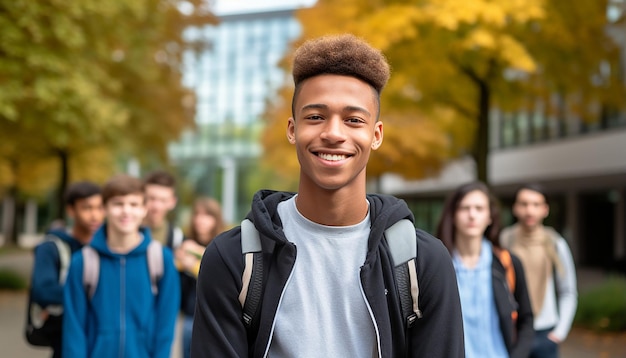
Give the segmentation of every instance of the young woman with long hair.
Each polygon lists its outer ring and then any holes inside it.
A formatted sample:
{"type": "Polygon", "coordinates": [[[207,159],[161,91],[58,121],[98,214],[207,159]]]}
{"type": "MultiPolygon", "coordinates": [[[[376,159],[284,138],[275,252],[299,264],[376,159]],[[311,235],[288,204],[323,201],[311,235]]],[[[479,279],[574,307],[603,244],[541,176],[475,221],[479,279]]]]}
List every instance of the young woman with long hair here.
{"type": "Polygon", "coordinates": [[[486,184],[480,182],[473,182],[459,187],[450,195],[445,204],[438,228],[437,236],[449,250],[455,268],[461,301],[464,328],[466,357],[528,357],[534,335],[533,326],[533,317],[523,270],[520,260],[498,246],[498,237],[501,226],[498,205],[486,184]]]}

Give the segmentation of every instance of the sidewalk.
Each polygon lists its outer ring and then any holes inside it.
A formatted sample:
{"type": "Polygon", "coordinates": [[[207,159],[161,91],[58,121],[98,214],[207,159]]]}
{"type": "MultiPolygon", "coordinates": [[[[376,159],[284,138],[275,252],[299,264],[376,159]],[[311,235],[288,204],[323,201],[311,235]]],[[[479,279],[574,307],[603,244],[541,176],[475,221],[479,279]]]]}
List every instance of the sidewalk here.
{"type": "MultiPolygon", "coordinates": [[[[39,349],[29,346],[25,341],[23,334],[25,320],[26,292],[0,291],[0,348],[2,357],[21,358],[31,358],[50,357],[48,349],[39,349]]],[[[561,346],[561,357],[566,358],[626,358],[626,333],[616,334],[604,334],[600,335],[577,328],[573,328],[568,338],[561,346]]],[[[0,268],[10,268],[29,277],[32,263],[32,257],[29,251],[0,255],[0,268]]],[[[578,269],[579,290],[584,291],[602,282],[605,277],[603,273],[595,270],[578,269]]],[[[180,347],[179,330],[174,344],[172,358],[179,357],[180,347]]]]}

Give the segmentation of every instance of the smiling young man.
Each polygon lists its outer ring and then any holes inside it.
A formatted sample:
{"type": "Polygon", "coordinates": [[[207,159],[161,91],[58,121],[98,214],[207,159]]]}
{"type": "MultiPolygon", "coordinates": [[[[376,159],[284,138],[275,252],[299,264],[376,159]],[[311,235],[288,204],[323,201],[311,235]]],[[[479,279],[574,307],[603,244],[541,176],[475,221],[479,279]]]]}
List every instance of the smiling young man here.
{"type": "Polygon", "coordinates": [[[535,337],[530,358],[555,358],[559,356],[559,344],[566,339],[572,324],[577,306],[577,287],[575,267],[569,246],[563,237],[552,228],[543,225],[543,221],[549,214],[547,195],[543,187],[537,184],[525,184],[516,190],[513,213],[519,222],[503,231],[500,238],[501,244],[519,257],[524,267],[534,318],[535,337]]]}
{"type": "Polygon", "coordinates": [[[259,232],[263,261],[263,287],[257,312],[253,314],[249,325],[244,320],[239,294],[242,290],[244,266],[240,226],[217,237],[204,253],[198,281],[197,300],[192,341],[192,357],[463,357],[463,335],[460,305],[454,270],[449,255],[440,241],[420,231],[417,236],[417,273],[419,280],[419,307],[422,315],[410,328],[406,326],[400,305],[400,289],[396,285],[390,249],[382,232],[403,218],[413,221],[413,216],[404,202],[393,197],[366,194],[366,168],[371,152],[379,148],[383,140],[383,123],[378,120],[380,93],[389,78],[389,67],[383,55],[362,40],[350,35],[339,35],[307,41],[295,53],[293,73],[295,88],[292,106],[294,115],[287,122],[287,140],[294,145],[300,165],[299,187],[297,194],[264,190],[255,195],[248,218],[259,232]]]}
{"type": "Polygon", "coordinates": [[[85,248],[73,255],[64,294],[66,308],[63,321],[63,357],[169,357],[180,300],[179,275],[174,266],[171,251],[159,245],[157,249],[163,251],[159,258],[163,268],[154,290],[148,260],[148,252],[151,241],[149,230],[140,227],[146,211],[142,181],[136,178],[124,175],[111,178],[104,186],[102,193],[105,211],[106,223],[96,233],[89,247],[97,256],[87,260],[85,248]],[[84,273],[85,267],[95,259],[99,262],[95,287],[89,287],[87,279],[90,275],[84,273]]]}

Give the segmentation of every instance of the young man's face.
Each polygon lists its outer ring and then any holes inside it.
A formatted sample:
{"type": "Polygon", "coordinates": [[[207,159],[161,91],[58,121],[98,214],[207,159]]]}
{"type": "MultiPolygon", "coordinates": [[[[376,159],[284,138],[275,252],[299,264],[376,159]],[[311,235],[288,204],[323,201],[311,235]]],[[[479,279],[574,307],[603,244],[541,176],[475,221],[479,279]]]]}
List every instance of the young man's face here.
{"type": "Polygon", "coordinates": [[[136,194],[132,194],[116,196],[113,197],[108,200],[105,206],[108,229],[112,232],[121,235],[125,235],[135,233],[137,232],[146,214],[146,207],[144,203],[144,198],[143,194],[138,193],[136,194]]]}
{"type": "Polygon", "coordinates": [[[82,232],[89,232],[93,234],[101,225],[104,219],[104,209],[101,195],[97,194],[86,198],[76,200],[73,205],[68,205],[66,208],[68,215],[74,222],[73,226],[82,232]]]}
{"type": "Polygon", "coordinates": [[[519,223],[526,229],[531,230],[542,224],[544,219],[549,215],[549,208],[544,196],[540,193],[529,189],[523,189],[518,192],[513,208],[513,212],[519,223]]]}
{"type": "Polygon", "coordinates": [[[150,226],[162,225],[167,215],[176,205],[176,197],[173,188],[154,184],[148,184],[145,186],[146,204],[147,212],[146,219],[146,223],[150,226]]]}
{"type": "Polygon", "coordinates": [[[336,75],[320,75],[308,79],[302,83],[294,108],[294,118],[289,118],[287,133],[290,143],[295,145],[300,167],[300,186],[312,185],[328,190],[336,190],[353,185],[365,185],[366,166],[372,149],[376,150],[381,145],[383,137],[383,124],[377,121],[378,105],[372,88],[366,83],[353,77],[336,75]]]}

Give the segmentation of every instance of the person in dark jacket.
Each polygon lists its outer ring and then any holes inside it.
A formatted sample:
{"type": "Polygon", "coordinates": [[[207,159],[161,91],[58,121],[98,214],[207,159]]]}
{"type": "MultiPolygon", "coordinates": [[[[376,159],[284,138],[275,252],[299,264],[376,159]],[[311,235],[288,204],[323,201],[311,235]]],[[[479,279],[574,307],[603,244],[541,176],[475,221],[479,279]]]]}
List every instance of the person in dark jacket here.
{"type": "Polygon", "coordinates": [[[498,243],[499,232],[501,227],[498,206],[487,185],[481,182],[471,182],[457,188],[447,199],[438,227],[437,237],[442,240],[452,256],[458,282],[463,314],[466,350],[466,357],[506,357],[525,358],[529,355],[534,335],[533,324],[533,316],[523,268],[519,259],[507,252],[503,252],[498,243]],[[508,281],[506,267],[512,265],[514,272],[513,279],[508,281]]]}
{"type": "MultiPolygon", "coordinates": [[[[87,180],[70,184],[64,195],[66,213],[72,221],[71,228],[57,227],[47,232],[45,240],[34,248],[34,261],[31,282],[31,298],[33,302],[43,308],[42,315],[49,317],[54,307],[62,307],[63,301],[63,288],[64,276],[69,265],[69,256],[91,240],[93,235],[103,222],[104,213],[100,186],[87,180]],[[62,270],[62,257],[63,253],[59,251],[59,247],[67,247],[67,266],[62,270]],[[54,242],[56,237],[66,246],[59,246],[54,242]]],[[[52,339],[53,358],[61,357],[62,328],[60,323],[62,319],[58,317],[58,330],[52,339]]]]}
{"type": "Polygon", "coordinates": [[[180,272],[181,288],[181,312],[183,313],[182,348],[183,358],[190,358],[191,337],[196,300],[196,290],[197,280],[200,264],[200,260],[208,244],[220,233],[224,230],[224,225],[222,211],[220,204],[214,199],[209,197],[200,197],[195,200],[193,205],[189,229],[187,237],[175,252],[175,263],[180,272]]]}
{"type": "Polygon", "coordinates": [[[440,241],[420,231],[417,236],[417,274],[419,282],[419,305],[422,315],[410,328],[405,324],[389,246],[383,236],[385,230],[402,219],[415,220],[405,202],[390,196],[366,194],[366,167],[371,151],[379,149],[383,139],[383,123],[379,120],[380,94],[389,77],[389,66],[382,54],[364,41],[352,35],[336,35],[307,41],[295,52],[293,72],[295,87],[292,105],[293,115],[287,122],[287,139],[295,148],[300,166],[298,193],[276,192],[264,189],[255,194],[248,218],[259,232],[263,258],[263,288],[258,309],[249,326],[244,322],[239,294],[242,289],[244,265],[241,243],[241,228],[236,227],[216,237],[204,253],[199,273],[191,352],[194,357],[461,357],[464,353],[461,310],[454,270],[449,255],[440,241]]]}
{"type": "Polygon", "coordinates": [[[80,250],[73,255],[64,291],[65,312],[63,319],[63,358],[129,357],[138,358],[169,358],[174,337],[176,320],[180,305],[180,284],[171,249],[158,244],[160,262],[152,262],[161,267],[158,279],[152,282],[148,252],[151,238],[149,229],[140,226],[146,211],[142,180],[125,175],[117,175],[105,183],[102,192],[106,221],[96,233],[90,245],[99,261],[96,287],[86,287],[86,279],[91,276],[84,271],[87,262],[93,262],[93,257],[88,261],[87,251],[80,250]]]}

